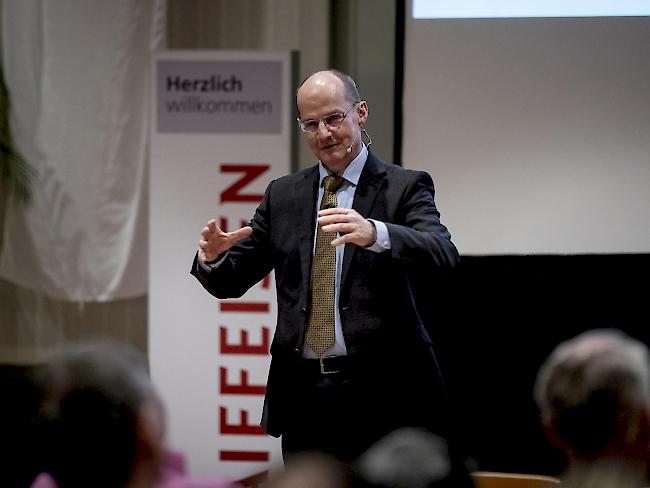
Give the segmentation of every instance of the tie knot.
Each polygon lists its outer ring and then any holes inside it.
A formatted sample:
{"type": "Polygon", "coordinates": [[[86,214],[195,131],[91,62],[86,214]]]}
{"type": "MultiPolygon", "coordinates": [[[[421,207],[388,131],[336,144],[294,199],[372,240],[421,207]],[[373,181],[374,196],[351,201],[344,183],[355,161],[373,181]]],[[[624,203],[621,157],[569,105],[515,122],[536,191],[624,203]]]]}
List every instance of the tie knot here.
{"type": "Polygon", "coordinates": [[[341,176],[327,175],[323,181],[323,185],[324,189],[334,194],[342,184],[344,180],[341,176]]]}

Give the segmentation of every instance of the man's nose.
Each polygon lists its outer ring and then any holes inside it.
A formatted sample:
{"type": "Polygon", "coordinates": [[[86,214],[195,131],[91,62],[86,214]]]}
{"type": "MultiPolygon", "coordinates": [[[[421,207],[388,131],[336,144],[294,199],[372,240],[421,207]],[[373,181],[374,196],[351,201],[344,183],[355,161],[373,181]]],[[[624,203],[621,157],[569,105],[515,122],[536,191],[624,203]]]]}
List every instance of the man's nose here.
{"type": "Polygon", "coordinates": [[[331,133],[331,131],[327,126],[323,120],[319,120],[318,129],[317,133],[319,137],[328,137],[331,133]]]}

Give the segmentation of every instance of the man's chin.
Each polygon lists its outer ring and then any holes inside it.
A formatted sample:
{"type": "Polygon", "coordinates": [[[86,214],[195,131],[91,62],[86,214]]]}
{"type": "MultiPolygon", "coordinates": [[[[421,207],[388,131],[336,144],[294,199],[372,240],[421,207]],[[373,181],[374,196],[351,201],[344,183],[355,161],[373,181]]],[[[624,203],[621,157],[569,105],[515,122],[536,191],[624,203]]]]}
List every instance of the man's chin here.
{"type": "Polygon", "coordinates": [[[319,159],[327,166],[332,165],[339,165],[343,163],[347,154],[345,151],[338,146],[336,146],[328,150],[321,151],[319,159]]]}

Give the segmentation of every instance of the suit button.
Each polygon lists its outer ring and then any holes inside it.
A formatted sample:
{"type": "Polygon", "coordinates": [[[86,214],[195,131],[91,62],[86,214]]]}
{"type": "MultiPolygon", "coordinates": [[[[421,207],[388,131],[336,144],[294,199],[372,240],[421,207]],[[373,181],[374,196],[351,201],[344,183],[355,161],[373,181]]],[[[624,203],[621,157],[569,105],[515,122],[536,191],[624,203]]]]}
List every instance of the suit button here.
{"type": "Polygon", "coordinates": [[[306,307],[302,307],[300,310],[300,311],[302,315],[306,315],[307,313],[307,309],[306,307]]]}

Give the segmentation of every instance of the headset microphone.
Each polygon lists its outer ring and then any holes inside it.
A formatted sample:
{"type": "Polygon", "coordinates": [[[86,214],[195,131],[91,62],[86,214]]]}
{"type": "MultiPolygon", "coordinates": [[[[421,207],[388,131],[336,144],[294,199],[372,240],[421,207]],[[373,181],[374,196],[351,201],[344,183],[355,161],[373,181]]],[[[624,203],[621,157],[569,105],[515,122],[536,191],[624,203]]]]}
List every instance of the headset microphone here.
{"type": "Polygon", "coordinates": [[[351,145],[346,149],[346,151],[349,155],[350,152],[351,154],[352,148],[356,142],[357,138],[359,134],[360,133],[358,133],[353,140],[351,145]]]}

